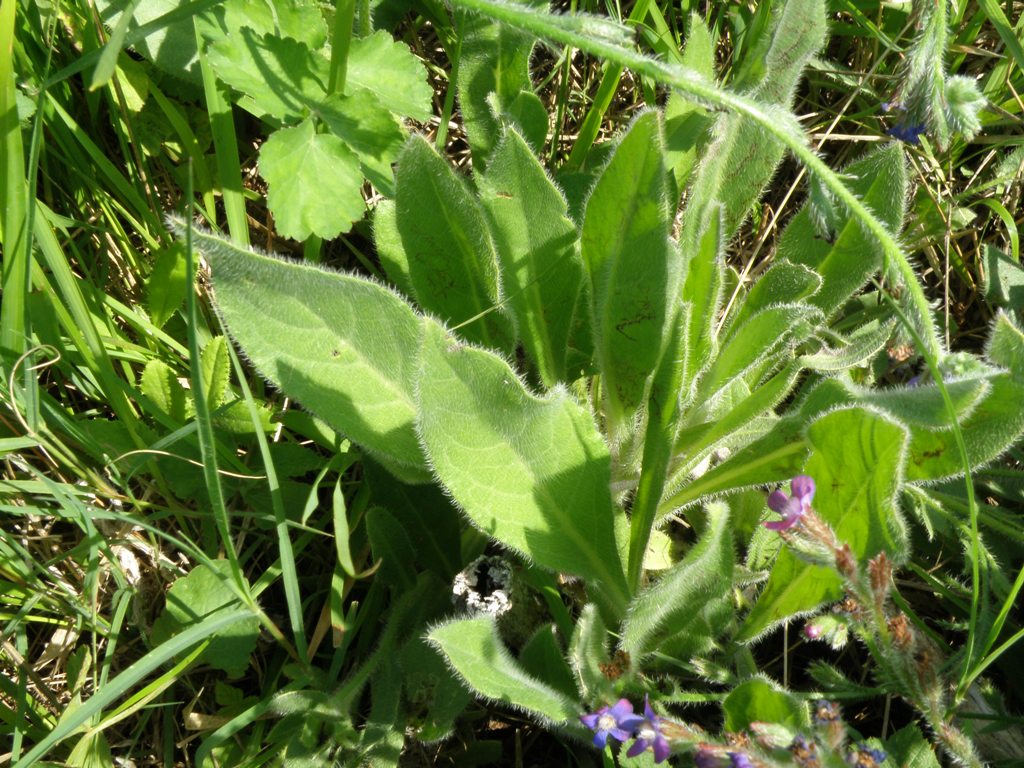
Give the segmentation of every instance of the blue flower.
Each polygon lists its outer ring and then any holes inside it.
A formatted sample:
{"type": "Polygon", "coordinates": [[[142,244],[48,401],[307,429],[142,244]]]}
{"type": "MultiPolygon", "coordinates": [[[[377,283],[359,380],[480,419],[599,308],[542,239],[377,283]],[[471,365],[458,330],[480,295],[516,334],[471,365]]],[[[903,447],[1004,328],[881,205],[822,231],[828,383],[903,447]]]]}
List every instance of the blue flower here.
{"type": "Polygon", "coordinates": [[[736,752],[729,752],[728,754],[731,764],[731,768],[754,768],[753,764],[748,756],[742,753],[736,752]]]}
{"type": "Polygon", "coordinates": [[[916,145],[920,144],[920,137],[928,129],[924,123],[907,124],[903,123],[898,123],[887,130],[888,135],[898,140],[909,144],[916,145]]]}
{"type": "Polygon", "coordinates": [[[873,748],[864,743],[859,743],[846,761],[856,768],[877,768],[885,762],[887,755],[884,751],[873,748]]]}
{"type": "Polygon", "coordinates": [[[645,716],[635,730],[636,741],[627,752],[627,757],[634,757],[651,748],[655,758],[655,763],[661,763],[666,759],[671,751],[667,740],[661,732],[661,718],[651,709],[647,696],[645,695],[644,707],[645,711],[645,716]]]}
{"type": "Polygon", "coordinates": [[[639,725],[644,722],[644,718],[633,714],[633,706],[627,699],[622,698],[613,707],[605,706],[593,713],[583,715],[579,718],[583,724],[595,732],[593,743],[597,747],[602,749],[606,746],[608,735],[623,743],[631,738],[639,725]]]}
{"type": "Polygon", "coordinates": [[[772,510],[784,516],[780,521],[770,521],[763,524],[769,529],[777,531],[785,530],[797,524],[805,513],[810,509],[815,492],[815,483],[811,477],[804,475],[798,475],[791,482],[792,495],[788,496],[778,489],[769,495],[767,503],[772,510]]]}

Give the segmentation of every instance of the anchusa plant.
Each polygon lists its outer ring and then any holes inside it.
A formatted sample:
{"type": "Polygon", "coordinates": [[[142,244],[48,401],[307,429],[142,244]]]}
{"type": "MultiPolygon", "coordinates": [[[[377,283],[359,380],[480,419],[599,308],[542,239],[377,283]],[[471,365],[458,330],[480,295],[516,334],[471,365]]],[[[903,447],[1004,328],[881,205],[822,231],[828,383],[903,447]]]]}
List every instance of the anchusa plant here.
{"type": "MultiPolygon", "coordinates": [[[[493,92],[460,91],[475,121],[473,177],[463,177],[421,136],[410,137],[396,157],[393,195],[374,212],[374,238],[385,281],[261,255],[175,220],[174,225],[209,260],[218,315],[258,371],[360,450],[372,482],[366,537],[401,613],[377,665],[397,654],[390,677],[362,671],[345,684],[347,706],[368,683],[374,708],[391,713],[414,700],[418,716],[450,700],[451,687],[520,709],[570,743],[627,744],[626,755],[688,753],[699,766],[878,765],[887,751],[904,756],[930,737],[963,764],[980,764],[954,717],[991,644],[962,653],[954,662],[962,671],[952,696],[946,693],[939,656],[917,619],[891,604],[892,569],[905,562],[911,533],[903,513],[912,500],[927,508],[934,488],[996,458],[1024,432],[1024,335],[1010,315],[998,314],[984,355],[949,354],[908,258],[898,246],[909,186],[903,145],[889,141],[836,173],[811,151],[789,105],[804,67],[821,49],[826,35],[824,0],[793,0],[779,5],[755,50],[762,61],[726,87],[714,81],[714,39],[699,17],[692,18],[683,67],[637,54],[614,24],[488,0],[461,0],[485,37],[528,32],[606,57],[674,89],[668,109],[641,111],[613,144],[551,172],[539,159],[527,57],[504,61],[511,46],[480,46],[472,65],[493,92]],[[852,739],[832,705],[814,706],[835,716],[815,720],[806,697],[787,691],[758,669],[751,648],[774,629],[834,602],[845,607],[812,620],[805,634],[839,646],[850,636],[862,641],[875,663],[879,689],[909,700],[929,726],[927,737],[914,724],[886,745],[852,739]],[[725,251],[787,150],[808,167],[816,193],[783,229],[769,265],[752,284],[726,266],[725,251]],[[486,552],[509,562],[507,594],[530,607],[513,634],[494,613],[450,602],[452,578],[486,552]],[[708,688],[722,686],[722,736],[664,714],[708,688]],[[918,386],[884,386],[888,346],[908,343],[924,366],[918,386]],[[430,652],[439,674],[429,682],[411,673],[430,652]]],[[[428,731],[435,740],[449,732],[465,698],[428,731]]],[[[909,114],[918,96],[912,87],[899,97],[909,114]]]]}

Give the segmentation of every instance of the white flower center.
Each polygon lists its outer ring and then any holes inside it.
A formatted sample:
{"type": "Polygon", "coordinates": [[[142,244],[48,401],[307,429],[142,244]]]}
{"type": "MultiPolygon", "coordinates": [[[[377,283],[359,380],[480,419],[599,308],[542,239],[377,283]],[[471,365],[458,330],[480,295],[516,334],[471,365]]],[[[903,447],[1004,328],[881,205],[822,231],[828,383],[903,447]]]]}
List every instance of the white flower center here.
{"type": "Polygon", "coordinates": [[[614,716],[610,713],[606,713],[601,715],[598,721],[598,730],[605,731],[611,730],[617,727],[617,722],[614,716]]]}

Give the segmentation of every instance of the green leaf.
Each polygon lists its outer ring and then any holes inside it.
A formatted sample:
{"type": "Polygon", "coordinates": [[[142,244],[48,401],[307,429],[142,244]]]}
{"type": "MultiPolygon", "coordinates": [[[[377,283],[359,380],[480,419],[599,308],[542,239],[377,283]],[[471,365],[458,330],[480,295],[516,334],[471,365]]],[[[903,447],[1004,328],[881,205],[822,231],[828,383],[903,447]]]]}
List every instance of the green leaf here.
{"type": "Polygon", "coordinates": [[[723,247],[721,206],[714,208],[708,215],[706,229],[697,236],[694,250],[688,259],[683,287],[683,299],[690,307],[687,335],[687,354],[689,375],[694,378],[711,358],[714,347],[714,338],[712,330],[718,314],[722,296],[724,262],[723,247]]]}
{"type": "Polygon", "coordinates": [[[983,284],[986,299],[991,306],[1017,308],[1024,306],[1024,268],[1010,256],[993,246],[986,244],[984,248],[984,265],[985,269],[983,284]]]}
{"type": "Polygon", "coordinates": [[[458,99],[472,153],[474,166],[479,169],[486,164],[501,130],[489,98],[493,92],[501,113],[524,91],[532,91],[529,62],[535,42],[535,38],[511,27],[491,20],[480,14],[464,14],[459,17],[461,40],[461,54],[457,76],[458,99]]]}
{"type": "Polygon", "coordinates": [[[282,37],[272,33],[261,34],[248,26],[218,36],[208,47],[208,59],[217,77],[232,88],[243,93],[251,100],[250,107],[258,116],[270,116],[282,121],[303,119],[324,100],[327,95],[324,84],[328,83],[329,65],[327,59],[311,50],[307,45],[291,37],[282,37]]]}
{"type": "Polygon", "coordinates": [[[808,453],[808,446],[802,437],[803,421],[795,418],[779,420],[766,434],[733,454],[726,460],[680,487],[674,483],[669,498],[659,507],[659,517],[693,503],[703,496],[710,496],[755,485],[786,480],[799,473],[808,453]]]}
{"type": "MultiPolygon", "coordinates": [[[[699,147],[708,140],[707,132],[712,120],[705,109],[677,91],[671,91],[665,106],[665,134],[666,162],[674,188],[673,199],[677,200],[684,189],[696,162],[699,147]]],[[[691,13],[689,19],[689,32],[682,55],[682,64],[710,81],[714,78],[714,40],[703,18],[698,13],[691,13]]]]}
{"type": "Polygon", "coordinates": [[[781,725],[795,730],[809,726],[809,719],[806,706],[795,697],[767,679],[759,677],[747,680],[735,687],[724,700],[723,707],[725,716],[724,729],[729,732],[738,733],[745,731],[753,722],[763,722],[781,725]]]}
{"type": "Polygon", "coordinates": [[[935,754],[935,750],[929,741],[921,732],[916,724],[911,723],[895,733],[885,741],[885,750],[893,762],[903,768],[940,768],[940,764],[935,754]]]}
{"type": "Polygon", "coordinates": [[[450,665],[476,693],[493,701],[524,710],[549,722],[559,723],[576,718],[580,714],[578,706],[556,690],[528,675],[510,655],[499,639],[492,618],[480,618],[456,620],[434,627],[426,637],[444,653],[450,665]]]}
{"type": "MultiPolygon", "coordinates": [[[[1014,381],[1010,374],[1000,374],[989,379],[991,390],[960,425],[971,468],[975,468],[997,458],[1024,433],[1024,409],[1020,405],[1024,400],[1024,384],[1014,381]]],[[[955,437],[949,428],[937,431],[916,430],[913,434],[908,452],[907,481],[931,481],[961,476],[963,472],[963,465],[955,437]]]]}
{"type": "Polygon", "coordinates": [[[613,687],[608,677],[604,673],[601,667],[610,663],[607,647],[607,630],[595,605],[589,602],[582,609],[570,642],[569,657],[571,665],[579,684],[581,696],[584,702],[593,703],[612,700],[613,696],[613,687]]]}
{"type": "Polygon", "coordinates": [[[1024,331],[1012,316],[1000,310],[993,323],[993,329],[986,350],[987,357],[995,364],[1008,368],[1016,382],[1024,384],[1024,331]]]}
{"type": "Polygon", "coordinates": [[[513,335],[508,321],[499,310],[500,294],[497,258],[480,205],[446,161],[421,136],[412,136],[400,154],[396,173],[396,206],[397,226],[408,262],[410,281],[418,302],[423,308],[440,316],[445,322],[456,325],[461,336],[492,348],[510,350],[513,335]]]}
{"type": "Polygon", "coordinates": [[[226,339],[224,336],[214,336],[206,343],[202,351],[200,363],[209,408],[211,412],[225,402],[229,382],[230,364],[226,339]]]}
{"type": "MultiPolygon", "coordinates": [[[[543,101],[531,90],[523,90],[509,103],[505,109],[498,112],[500,121],[506,130],[511,129],[518,131],[536,155],[543,151],[547,138],[549,127],[549,116],[543,101]]],[[[490,102],[497,102],[497,94],[491,94],[490,102]]]]}
{"type": "MultiPolygon", "coordinates": [[[[865,232],[860,222],[843,211],[839,211],[840,224],[832,240],[824,239],[818,232],[811,207],[806,205],[791,220],[780,238],[777,251],[778,257],[814,269],[823,279],[822,289],[808,301],[820,308],[830,317],[839,312],[847,299],[883,266],[883,252],[875,238],[865,232]]],[[[907,206],[907,176],[903,152],[897,141],[890,143],[845,167],[843,176],[851,190],[859,196],[892,231],[900,231],[907,206]]]]}
{"type": "Polygon", "coordinates": [[[401,667],[407,726],[419,741],[428,743],[440,741],[451,732],[455,720],[462,712],[470,701],[471,695],[444,663],[441,654],[423,638],[417,637],[406,643],[398,653],[398,662],[401,667]]]}
{"type": "MultiPolygon", "coordinates": [[[[216,305],[227,330],[260,372],[291,397],[377,457],[397,476],[419,483],[426,479],[424,457],[414,430],[415,409],[413,387],[418,361],[422,321],[406,303],[387,289],[364,279],[282,260],[238,248],[218,237],[194,230],[193,243],[211,262],[216,305]]],[[[180,237],[184,229],[180,220],[171,224],[180,237]]]]}
{"type": "Polygon", "coordinates": [[[574,318],[579,314],[588,314],[583,287],[583,266],[577,250],[577,230],[568,218],[566,202],[522,137],[515,130],[509,130],[496,148],[481,181],[482,201],[490,219],[495,244],[501,265],[502,287],[527,353],[537,366],[541,381],[548,387],[567,379],[566,357],[574,318]]]}
{"type": "Polygon", "coordinates": [[[754,367],[765,362],[788,346],[794,346],[807,338],[824,319],[823,314],[815,307],[804,304],[788,304],[771,306],[755,314],[735,332],[722,348],[700,383],[700,391],[706,396],[712,395],[735,378],[744,374],[754,367]]]}
{"type": "Polygon", "coordinates": [[[380,507],[373,507],[367,511],[365,519],[366,528],[375,560],[381,561],[379,573],[384,582],[403,592],[410,590],[416,585],[416,571],[414,565],[416,561],[416,552],[403,526],[390,512],[380,507]]]}
{"type": "Polygon", "coordinates": [[[424,122],[430,119],[432,112],[432,89],[428,83],[423,65],[406,45],[395,41],[388,32],[380,30],[368,36],[351,40],[347,64],[346,93],[362,90],[372,93],[383,107],[396,115],[424,122]]]}
{"type": "Polygon", "coordinates": [[[364,172],[382,192],[393,195],[393,175],[391,167],[399,152],[406,137],[406,133],[398,119],[381,104],[371,92],[357,90],[350,94],[334,94],[318,107],[318,114],[331,133],[344,141],[346,145],[357,153],[364,172]]]}
{"type": "MultiPolygon", "coordinates": [[[[855,558],[864,561],[884,550],[897,561],[904,558],[895,495],[899,487],[908,438],[905,428],[879,413],[861,408],[846,408],[828,413],[809,426],[807,437],[813,449],[803,472],[815,480],[814,511],[832,526],[841,542],[848,543],[855,558]]],[[[775,623],[811,609],[828,600],[838,599],[842,593],[840,578],[832,569],[805,563],[783,547],[764,589],[737,636],[738,641],[751,640],[775,623]]]]}
{"type": "Polygon", "coordinates": [[[784,261],[778,261],[773,264],[750,289],[737,312],[729,320],[729,328],[739,328],[756,313],[773,305],[797,303],[817,292],[822,285],[822,278],[806,266],[794,264],[784,261]]]}
{"type": "Polygon", "coordinates": [[[683,560],[635,598],[631,604],[622,634],[621,647],[635,659],[657,649],[659,640],[669,636],[687,632],[695,627],[700,628],[701,616],[709,601],[709,596],[729,594],[734,561],[728,507],[718,501],[707,506],[708,526],[683,560]]]}
{"type": "Polygon", "coordinates": [[[373,226],[374,242],[378,257],[389,281],[406,296],[412,299],[414,295],[409,269],[408,259],[398,229],[396,207],[393,200],[383,199],[377,205],[373,215],[373,226]]]}
{"type": "Polygon", "coordinates": [[[608,402],[609,420],[621,424],[628,422],[642,401],[647,380],[659,361],[671,298],[675,295],[680,258],[668,241],[670,220],[666,200],[666,176],[662,136],[657,112],[646,112],[634,121],[602,173],[588,201],[582,229],[581,250],[591,280],[595,347],[608,402]]]}
{"type": "Polygon", "coordinates": [[[182,305],[190,282],[186,270],[185,250],[182,243],[176,241],[158,253],[152,270],[146,282],[149,316],[154,325],[160,329],[182,305]]]}
{"type": "Polygon", "coordinates": [[[192,403],[190,394],[186,391],[171,368],[160,359],[151,359],[145,366],[140,381],[141,392],[147,398],[163,413],[179,424],[184,423],[192,413],[192,403]]]}
{"type": "Polygon", "coordinates": [[[892,335],[896,322],[892,321],[886,322],[870,321],[859,325],[849,336],[843,337],[836,335],[831,336],[834,345],[810,354],[802,355],[799,359],[801,366],[823,372],[840,372],[864,364],[883,348],[892,335]]]}
{"type": "Polygon", "coordinates": [[[697,457],[703,451],[742,427],[763,415],[780,403],[791,390],[800,372],[800,367],[796,364],[791,364],[776,374],[736,403],[730,404],[721,414],[694,428],[685,429],[678,435],[677,444],[689,459],[697,457]]]}
{"type": "Polygon", "coordinates": [[[385,507],[398,521],[411,540],[416,542],[415,562],[437,574],[443,580],[450,582],[463,565],[460,549],[461,517],[451,501],[436,485],[411,486],[399,481],[371,459],[365,457],[362,463],[364,481],[370,486],[372,503],[385,507]]]}
{"type": "Polygon", "coordinates": [[[576,687],[573,674],[562,652],[555,625],[551,623],[540,626],[519,652],[519,661],[525,670],[537,679],[542,680],[570,699],[575,700],[579,694],[576,687]]]}
{"type": "MultiPolygon", "coordinates": [[[[164,643],[177,634],[218,614],[227,614],[243,607],[241,601],[227,585],[231,571],[228,561],[213,561],[215,569],[203,564],[197,565],[185,576],[176,580],[167,592],[165,609],[153,624],[153,645],[164,643]]],[[[199,656],[202,661],[233,676],[241,675],[248,665],[250,655],[255,649],[259,631],[259,620],[254,616],[247,620],[235,623],[213,635],[209,647],[199,656]]]]}
{"type": "Polygon", "coordinates": [[[303,240],[314,234],[324,239],[330,239],[349,229],[354,222],[363,216],[365,208],[361,190],[363,177],[358,158],[345,142],[333,135],[316,133],[311,119],[297,126],[276,131],[260,148],[259,170],[268,183],[268,204],[275,217],[278,231],[286,237],[303,240]]]}
{"type": "MultiPolygon", "coordinates": [[[[948,427],[950,423],[945,401],[938,387],[927,382],[914,387],[858,390],[856,397],[857,402],[883,409],[910,426],[934,430],[948,427]]],[[[946,389],[954,407],[954,412],[958,420],[964,419],[990,390],[987,378],[979,377],[958,381],[946,382],[946,389]]]]}
{"type": "Polygon", "coordinates": [[[222,0],[215,9],[202,15],[199,26],[204,37],[215,39],[219,36],[230,37],[246,26],[257,33],[296,40],[315,50],[323,46],[327,39],[327,28],[321,9],[315,0],[276,0],[272,5],[258,0],[222,0]]]}
{"type": "Polygon", "coordinates": [[[418,386],[418,430],[434,472],[476,526],[504,544],[524,553],[542,567],[572,573],[601,582],[615,604],[624,608],[625,579],[615,539],[610,485],[610,461],[607,447],[599,435],[590,414],[559,387],[542,399],[531,394],[504,360],[488,352],[462,345],[434,323],[427,323],[423,346],[423,364],[418,386]]]}
{"type": "MultiPolygon", "coordinates": [[[[694,242],[693,237],[705,227],[713,206],[719,203],[723,206],[723,232],[727,240],[734,234],[767,183],[783,155],[783,146],[752,121],[728,113],[720,115],[714,128],[715,141],[704,150],[705,159],[691,183],[691,199],[688,205],[682,240],[685,248],[694,242]]],[[[797,83],[807,62],[823,45],[826,32],[825,0],[788,0],[773,15],[774,26],[764,38],[764,49],[746,58],[759,64],[754,71],[747,73],[742,88],[762,102],[788,108],[797,83]]]]}

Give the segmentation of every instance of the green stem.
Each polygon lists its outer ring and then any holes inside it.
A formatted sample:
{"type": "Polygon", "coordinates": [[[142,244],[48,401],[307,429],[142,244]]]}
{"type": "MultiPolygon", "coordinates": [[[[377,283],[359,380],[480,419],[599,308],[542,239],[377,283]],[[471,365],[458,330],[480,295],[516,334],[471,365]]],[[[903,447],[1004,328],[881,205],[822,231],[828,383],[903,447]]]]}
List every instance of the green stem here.
{"type": "Polygon", "coordinates": [[[336,6],[334,24],[331,43],[331,51],[330,72],[327,90],[328,94],[343,93],[346,85],[347,67],[347,61],[352,35],[355,10],[355,0],[339,0],[336,6]]]}

